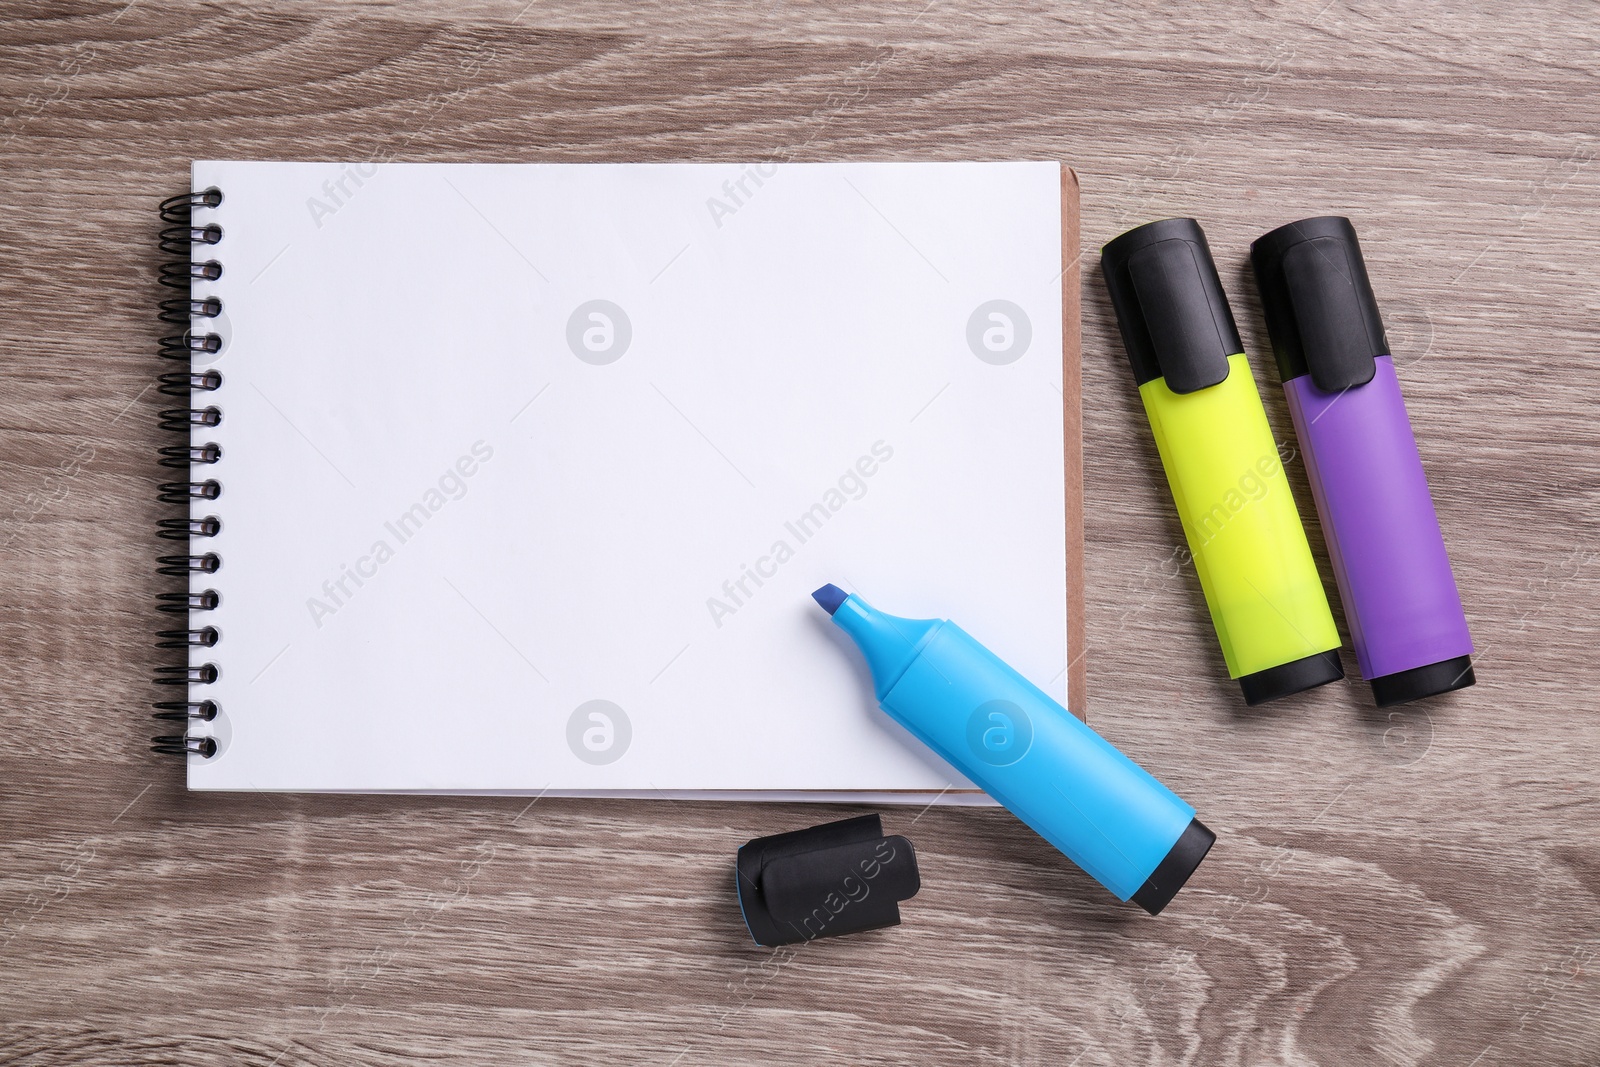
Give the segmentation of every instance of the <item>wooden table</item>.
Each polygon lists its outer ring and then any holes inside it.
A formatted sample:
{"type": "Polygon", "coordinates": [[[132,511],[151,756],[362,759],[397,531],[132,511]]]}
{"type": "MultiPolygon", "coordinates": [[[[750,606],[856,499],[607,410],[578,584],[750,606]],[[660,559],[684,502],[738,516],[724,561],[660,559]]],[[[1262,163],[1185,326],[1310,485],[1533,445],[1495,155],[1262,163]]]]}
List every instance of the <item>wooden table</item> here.
{"type": "Polygon", "coordinates": [[[1600,502],[1595,89],[1600,19],[1590,5],[1492,5],[1480,13],[1313,0],[1171,14],[1166,4],[692,2],[651,5],[553,0],[410,5],[79,3],[11,4],[0,30],[0,286],[4,606],[0,619],[0,1061],[9,1063],[939,1064],[1594,1064],[1600,1057],[1600,723],[1596,709],[1600,502]],[[155,202],[184,186],[192,157],[554,160],[1063,158],[1081,171],[1086,249],[1149,217],[1192,213],[1207,225],[1278,431],[1289,427],[1244,258],[1250,238],[1293,217],[1339,211],[1357,218],[1479,649],[1476,689],[1387,713],[1355,681],[1251,711],[1225,676],[1156,463],[1101,285],[1086,272],[1084,335],[1089,721],[1199,806],[1221,843],[1160,919],[1121,905],[1003,812],[885,810],[887,827],[914,837],[927,882],[898,929],[773,952],[750,945],[729,892],[731,855],[747,837],[852,813],[853,809],[670,803],[186,794],[177,765],[146,752],[157,543],[155,202]]]}

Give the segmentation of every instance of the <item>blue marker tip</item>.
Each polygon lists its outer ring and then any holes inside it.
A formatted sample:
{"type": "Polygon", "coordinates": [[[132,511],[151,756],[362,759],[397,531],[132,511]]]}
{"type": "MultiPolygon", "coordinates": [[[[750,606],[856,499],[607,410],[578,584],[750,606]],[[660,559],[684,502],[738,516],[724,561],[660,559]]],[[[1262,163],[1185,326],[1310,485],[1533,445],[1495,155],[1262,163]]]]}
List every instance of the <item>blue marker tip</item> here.
{"type": "Polygon", "coordinates": [[[847,598],[848,594],[835,585],[830,583],[813,592],[813,598],[830,616],[834,615],[838,608],[847,598]]]}

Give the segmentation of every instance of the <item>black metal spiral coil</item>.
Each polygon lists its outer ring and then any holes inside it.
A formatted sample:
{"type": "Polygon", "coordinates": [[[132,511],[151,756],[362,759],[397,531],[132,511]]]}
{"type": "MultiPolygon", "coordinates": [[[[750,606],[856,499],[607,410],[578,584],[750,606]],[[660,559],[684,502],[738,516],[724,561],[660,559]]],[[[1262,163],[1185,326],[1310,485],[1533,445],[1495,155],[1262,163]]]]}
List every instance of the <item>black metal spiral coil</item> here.
{"type": "MultiPolygon", "coordinates": [[[[191,216],[195,207],[212,208],[222,204],[222,191],[213,188],[168,198],[160,206],[160,250],[173,258],[161,264],[159,278],[162,284],[185,294],[160,302],[160,321],[182,330],[159,339],[159,356],[185,364],[221,351],[224,341],[219,332],[196,329],[197,320],[217,320],[223,313],[223,302],[215,297],[194,298],[188,294],[192,281],[220,279],[223,265],[203,251],[223,240],[223,228],[215,224],[194,225],[191,216]]],[[[223,451],[216,443],[194,444],[189,437],[195,427],[215,427],[222,421],[222,411],[213,405],[165,409],[160,414],[160,428],[183,439],[160,450],[162,466],[189,472],[194,466],[217,464],[223,451]]],[[[185,508],[185,516],[159,520],[158,537],[184,542],[216,536],[222,527],[218,517],[191,518],[186,511],[197,500],[216,500],[223,490],[218,479],[192,478],[159,485],[160,502],[185,508]]],[[[185,732],[153,736],[151,750],[168,755],[214,757],[219,746],[214,738],[187,735],[189,723],[213,721],[220,710],[215,700],[162,700],[154,703],[155,718],[180,725],[185,732]]],[[[218,371],[191,366],[160,375],[160,393],[190,401],[194,394],[219,390],[223,377],[218,371]]],[[[217,553],[193,549],[189,553],[160,556],[159,574],[187,581],[191,575],[215,573],[222,564],[217,553]]],[[[182,686],[191,693],[195,686],[214,683],[221,673],[214,662],[194,666],[158,666],[153,682],[161,686],[182,686]]],[[[157,610],[189,619],[192,613],[215,610],[221,597],[213,588],[201,592],[165,593],[158,596],[157,610]]],[[[211,648],[220,640],[216,626],[189,624],[186,628],[159,630],[157,648],[173,649],[211,648]]]]}
{"type": "Polygon", "coordinates": [[[202,465],[216,463],[221,457],[221,448],[213,443],[199,446],[188,445],[166,446],[160,449],[161,463],[164,467],[187,468],[193,465],[202,465]]]}
{"type": "Polygon", "coordinates": [[[222,306],[220,299],[212,297],[198,300],[186,298],[176,298],[163,301],[160,306],[160,321],[189,328],[194,318],[216,318],[221,314],[222,306]]]}
{"type": "Polygon", "coordinates": [[[221,635],[215,627],[206,626],[199,629],[159,631],[157,636],[162,638],[155,647],[162,649],[198,647],[213,647],[221,635]]]}
{"type": "Polygon", "coordinates": [[[200,555],[167,555],[159,558],[160,567],[159,573],[168,576],[185,576],[194,572],[214,573],[221,565],[220,557],[214,553],[207,553],[200,555]]]}
{"type": "Polygon", "coordinates": [[[169,721],[186,722],[190,720],[209,721],[214,719],[219,709],[217,704],[209,699],[199,701],[172,701],[160,702],[152,705],[158,709],[153,717],[169,721]]]}
{"type": "Polygon", "coordinates": [[[223,415],[218,408],[212,406],[203,409],[185,408],[163,410],[160,414],[161,421],[160,428],[167,431],[186,434],[192,425],[212,427],[220,424],[223,415]]]}
{"type": "Polygon", "coordinates": [[[215,499],[221,495],[221,484],[213,479],[209,479],[201,482],[174,482],[161,484],[159,500],[164,503],[175,504],[184,503],[191,499],[215,499]]]}
{"type": "Polygon", "coordinates": [[[187,614],[192,611],[204,611],[215,610],[220,603],[220,595],[214,590],[209,589],[199,593],[167,593],[159,595],[157,609],[170,614],[187,614]]]}
{"type": "Polygon", "coordinates": [[[151,750],[158,753],[181,756],[196,754],[209,758],[215,755],[218,747],[214,737],[191,737],[185,734],[153,736],[151,750]]]}
{"type": "Polygon", "coordinates": [[[214,391],[221,387],[222,375],[213,369],[202,372],[170,372],[159,376],[160,385],[159,390],[163,395],[186,397],[193,391],[214,391]]]}
{"type": "Polygon", "coordinates": [[[171,540],[188,540],[194,537],[213,537],[221,530],[221,520],[214,516],[208,516],[202,519],[162,519],[158,524],[158,536],[171,540]]]}

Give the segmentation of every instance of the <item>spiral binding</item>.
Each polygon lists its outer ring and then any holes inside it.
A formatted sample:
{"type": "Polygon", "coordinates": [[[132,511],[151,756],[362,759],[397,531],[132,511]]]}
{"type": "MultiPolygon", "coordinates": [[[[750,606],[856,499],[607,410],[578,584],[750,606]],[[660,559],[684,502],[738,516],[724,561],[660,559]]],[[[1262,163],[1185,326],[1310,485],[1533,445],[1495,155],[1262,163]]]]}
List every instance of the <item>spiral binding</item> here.
{"type": "MultiPolygon", "coordinates": [[[[200,258],[197,251],[217,245],[224,235],[221,225],[192,225],[193,208],[220,206],[224,195],[216,188],[171,197],[160,204],[160,250],[175,258],[160,265],[160,282],[184,295],[160,302],[160,320],[181,330],[160,339],[160,356],[186,365],[197,355],[219,353],[224,340],[217,332],[195,330],[195,320],[215,320],[223,313],[222,301],[216,297],[192,298],[189,293],[192,281],[220,279],[224,267],[214,258],[200,258]]],[[[216,443],[191,444],[192,428],[219,426],[223,413],[213,404],[162,410],[159,427],[182,438],[182,442],[160,449],[162,466],[186,470],[219,462],[223,450],[216,443]]],[[[185,508],[184,517],[159,520],[158,535],[164,539],[188,541],[217,536],[222,524],[216,516],[192,519],[187,510],[196,500],[216,500],[223,490],[216,478],[195,479],[191,472],[189,481],[163,482],[159,487],[160,502],[185,508]]],[[[152,750],[164,754],[214,756],[218,746],[214,738],[188,736],[188,724],[214,720],[220,709],[213,699],[154,702],[155,718],[180,725],[185,732],[152,737],[152,750]]],[[[195,403],[195,395],[216,391],[223,381],[217,370],[188,367],[160,375],[160,393],[195,403]]],[[[188,580],[193,573],[215,573],[223,563],[215,552],[193,550],[187,554],[164,555],[159,558],[159,574],[188,580]]],[[[153,682],[161,686],[183,686],[191,696],[194,686],[212,684],[220,676],[217,665],[209,664],[158,667],[153,682]]],[[[158,596],[158,610],[190,620],[192,613],[215,610],[221,597],[213,588],[199,593],[166,593],[158,596]]],[[[159,630],[157,648],[168,649],[211,648],[221,636],[215,626],[190,624],[188,628],[159,630]]]]}

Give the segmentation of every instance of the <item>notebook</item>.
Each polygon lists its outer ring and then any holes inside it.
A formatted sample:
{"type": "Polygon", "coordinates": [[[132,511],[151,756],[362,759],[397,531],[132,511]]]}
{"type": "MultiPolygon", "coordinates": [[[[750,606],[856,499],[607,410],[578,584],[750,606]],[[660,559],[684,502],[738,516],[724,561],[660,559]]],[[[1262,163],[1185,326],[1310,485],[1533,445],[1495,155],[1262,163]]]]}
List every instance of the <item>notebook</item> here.
{"type": "Polygon", "coordinates": [[[165,483],[164,570],[189,583],[164,596],[179,661],[159,669],[169,730],[156,747],[184,755],[190,789],[949,800],[971,797],[972,785],[877,710],[865,666],[808,595],[830,580],[899,615],[953,617],[1057,699],[1080,708],[1081,627],[1069,628],[1069,597],[1080,595],[1076,183],[1064,166],[1047,162],[560,165],[207,162],[192,165],[192,193],[165,203],[166,355],[187,362],[162,378],[180,404],[163,415],[175,436],[163,459],[190,480],[165,483]]]}

